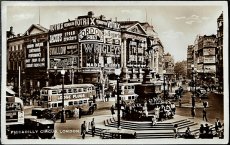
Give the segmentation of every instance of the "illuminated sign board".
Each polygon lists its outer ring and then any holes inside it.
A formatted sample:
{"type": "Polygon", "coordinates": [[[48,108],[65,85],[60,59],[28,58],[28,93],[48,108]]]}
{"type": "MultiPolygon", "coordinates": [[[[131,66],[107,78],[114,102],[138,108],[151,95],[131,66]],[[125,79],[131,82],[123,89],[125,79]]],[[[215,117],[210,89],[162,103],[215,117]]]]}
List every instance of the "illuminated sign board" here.
{"type": "Polygon", "coordinates": [[[70,42],[77,42],[77,34],[78,34],[76,30],[65,30],[64,32],[60,32],[52,34],[49,34],[49,41],[51,45],[54,44],[59,44],[65,42],[63,43],[70,42]]]}
{"type": "Polygon", "coordinates": [[[203,50],[203,54],[206,55],[215,55],[215,48],[207,48],[209,49],[206,48],[204,49],[203,50]]]}
{"type": "Polygon", "coordinates": [[[79,51],[78,46],[77,44],[72,44],[70,45],[57,46],[53,47],[53,46],[49,48],[49,54],[50,56],[63,55],[78,55],[78,49],[79,51]]]}
{"type": "Polygon", "coordinates": [[[115,44],[120,45],[121,43],[121,32],[111,31],[113,30],[106,30],[105,28],[104,33],[104,42],[110,44],[115,44]]]}
{"type": "Polygon", "coordinates": [[[79,42],[90,41],[103,42],[104,39],[102,31],[100,29],[93,27],[86,27],[88,28],[83,28],[85,29],[81,30],[78,36],[79,42]]]}
{"type": "Polygon", "coordinates": [[[122,53],[121,52],[121,46],[117,45],[107,44],[89,43],[82,43],[81,46],[84,53],[99,53],[107,55],[111,54],[113,55],[122,53]]]}
{"type": "Polygon", "coordinates": [[[78,64],[79,58],[77,57],[70,57],[66,58],[60,57],[52,57],[54,58],[50,58],[50,68],[54,68],[54,66],[57,66],[57,68],[62,68],[60,69],[65,68],[71,68],[73,66],[78,66],[78,64]]]}
{"type": "Polygon", "coordinates": [[[95,24],[95,22],[96,18],[94,17],[90,17],[92,18],[79,18],[75,19],[75,26],[91,26],[89,25],[94,26],[95,24]]]}
{"type": "Polygon", "coordinates": [[[120,24],[115,22],[102,20],[98,19],[96,19],[96,24],[100,26],[103,26],[107,28],[119,30],[120,28],[120,24]]]}
{"type": "Polygon", "coordinates": [[[31,40],[27,43],[26,44],[26,61],[25,59],[26,64],[25,66],[26,68],[39,67],[44,67],[46,66],[45,61],[45,57],[46,59],[45,54],[46,54],[45,50],[46,52],[45,46],[46,48],[46,42],[39,42],[39,38],[37,39],[35,38],[31,40]]]}

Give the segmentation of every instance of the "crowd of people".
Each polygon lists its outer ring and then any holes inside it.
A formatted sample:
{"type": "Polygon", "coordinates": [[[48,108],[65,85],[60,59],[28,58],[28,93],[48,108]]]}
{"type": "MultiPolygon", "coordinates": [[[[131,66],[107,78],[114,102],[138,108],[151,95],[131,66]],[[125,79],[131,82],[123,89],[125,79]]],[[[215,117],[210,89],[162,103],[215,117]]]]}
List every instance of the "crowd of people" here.
{"type": "MultiPolygon", "coordinates": [[[[135,102],[129,102],[127,103],[123,102],[121,106],[122,116],[124,119],[131,120],[151,120],[161,121],[172,118],[175,114],[176,110],[176,107],[174,103],[169,101],[165,102],[159,97],[156,97],[156,98],[145,100],[143,104],[135,102]]],[[[114,106],[112,106],[111,109],[111,113],[112,115],[115,114],[114,110],[114,106]]],[[[154,122],[156,121],[152,121],[154,122]]]]}

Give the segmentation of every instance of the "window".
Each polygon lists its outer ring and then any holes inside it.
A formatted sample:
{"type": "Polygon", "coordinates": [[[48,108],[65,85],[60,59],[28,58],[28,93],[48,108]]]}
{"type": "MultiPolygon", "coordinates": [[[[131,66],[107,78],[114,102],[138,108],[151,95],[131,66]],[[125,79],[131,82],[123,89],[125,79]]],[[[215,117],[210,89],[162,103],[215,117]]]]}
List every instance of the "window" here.
{"type": "Polygon", "coordinates": [[[87,92],[87,88],[84,88],[83,91],[86,92],[87,92]]]}
{"type": "Polygon", "coordinates": [[[74,104],[73,103],[72,101],[68,103],[69,106],[74,104]]]}
{"type": "Polygon", "coordinates": [[[77,89],[73,89],[73,92],[76,93],[77,93],[77,89]]]}
{"type": "Polygon", "coordinates": [[[128,96],[128,99],[131,100],[131,96],[128,96]]]}
{"type": "Polygon", "coordinates": [[[83,101],[81,100],[80,99],[79,104],[83,104],[83,101]]]}
{"type": "Polygon", "coordinates": [[[84,100],[84,103],[87,103],[87,100],[84,100]]]}

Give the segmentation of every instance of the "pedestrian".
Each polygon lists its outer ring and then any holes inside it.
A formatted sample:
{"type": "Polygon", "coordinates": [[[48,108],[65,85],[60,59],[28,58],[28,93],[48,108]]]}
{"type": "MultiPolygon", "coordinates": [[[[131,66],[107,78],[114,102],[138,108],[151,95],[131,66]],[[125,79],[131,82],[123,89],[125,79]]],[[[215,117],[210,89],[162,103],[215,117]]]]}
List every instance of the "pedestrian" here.
{"type": "Polygon", "coordinates": [[[216,118],[215,127],[216,133],[219,134],[219,130],[222,126],[220,120],[219,122],[219,118],[216,118]]]}
{"type": "Polygon", "coordinates": [[[92,137],[94,137],[95,133],[95,125],[94,118],[92,118],[91,125],[92,137]]]}
{"type": "Polygon", "coordinates": [[[208,121],[207,118],[207,111],[205,107],[203,109],[203,121],[205,118],[206,122],[208,121]]]}
{"type": "Polygon", "coordinates": [[[74,117],[75,119],[79,118],[79,109],[80,108],[76,107],[74,109],[74,117]]]}
{"type": "Polygon", "coordinates": [[[115,110],[113,104],[110,109],[111,110],[112,118],[115,113],[115,110]]]}
{"type": "Polygon", "coordinates": [[[203,134],[205,129],[203,124],[201,124],[200,127],[199,132],[200,130],[200,134],[203,134]]]}
{"type": "Polygon", "coordinates": [[[176,107],[174,103],[172,101],[171,105],[171,109],[173,113],[173,115],[175,115],[176,107]]]}
{"type": "Polygon", "coordinates": [[[79,109],[79,120],[81,117],[82,113],[82,109],[80,107],[79,109]]]}
{"type": "Polygon", "coordinates": [[[82,139],[86,138],[85,137],[86,131],[86,123],[85,120],[81,126],[81,131],[82,139]]]}
{"type": "Polygon", "coordinates": [[[157,104],[154,110],[154,113],[156,117],[156,120],[160,121],[159,120],[159,106],[157,104]]]}
{"type": "Polygon", "coordinates": [[[152,120],[152,126],[154,126],[157,122],[156,115],[153,115],[152,120]]]}
{"type": "Polygon", "coordinates": [[[174,134],[174,138],[178,138],[179,137],[178,132],[178,124],[174,124],[174,130],[173,128],[174,134]]]}
{"type": "Polygon", "coordinates": [[[179,96],[179,107],[181,107],[182,106],[181,99],[179,96]]]}
{"type": "Polygon", "coordinates": [[[205,132],[206,135],[209,134],[210,131],[209,126],[206,122],[205,126],[205,130],[204,128],[205,132]]]}
{"type": "Polygon", "coordinates": [[[191,114],[193,118],[196,116],[195,107],[192,107],[191,110],[191,114]]]}
{"type": "Polygon", "coordinates": [[[165,112],[165,108],[163,104],[162,104],[159,110],[160,111],[159,114],[159,119],[161,122],[163,117],[164,119],[165,112]]]}

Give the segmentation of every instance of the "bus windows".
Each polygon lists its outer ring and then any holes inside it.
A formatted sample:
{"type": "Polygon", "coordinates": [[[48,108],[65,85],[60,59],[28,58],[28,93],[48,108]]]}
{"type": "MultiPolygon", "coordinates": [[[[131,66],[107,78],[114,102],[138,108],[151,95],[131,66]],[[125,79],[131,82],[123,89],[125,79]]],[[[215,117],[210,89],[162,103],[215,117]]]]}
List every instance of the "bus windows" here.
{"type": "Polygon", "coordinates": [[[132,96],[133,101],[135,98],[135,96],[132,96]]]}
{"type": "Polygon", "coordinates": [[[73,93],[77,93],[77,89],[73,89],[73,93]]]}
{"type": "Polygon", "coordinates": [[[52,94],[58,94],[57,91],[58,90],[52,90],[52,94]]]}
{"type": "Polygon", "coordinates": [[[74,105],[79,105],[78,101],[74,101],[74,105]]]}
{"type": "Polygon", "coordinates": [[[131,96],[128,96],[128,100],[131,100],[132,99],[131,96]]]}
{"type": "Polygon", "coordinates": [[[83,104],[83,100],[81,100],[80,99],[79,104],[83,104]]]}
{"type": "Polygon", "coordinates": [[[84,88],[83,91],[86,92],[87,92],[87,88],[84,88]]]}
{"type": "Polygon", "coordinates": [[[72,90],[70,89],[68,89],[68,93],[72,93],[72,90]]]}
{"type": "Polygon", "coordinates": [[[53,102],[52,107],[57,107],[57,103],[54,103],[53,102]]]}
{"type": "Polygon", "coordinates": [[[68,104],[69,106],[73,105],[73,102],[71,100],[68,104]]]}

